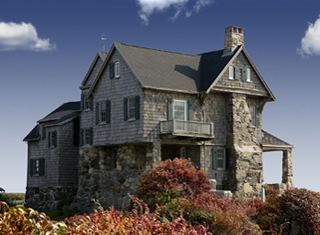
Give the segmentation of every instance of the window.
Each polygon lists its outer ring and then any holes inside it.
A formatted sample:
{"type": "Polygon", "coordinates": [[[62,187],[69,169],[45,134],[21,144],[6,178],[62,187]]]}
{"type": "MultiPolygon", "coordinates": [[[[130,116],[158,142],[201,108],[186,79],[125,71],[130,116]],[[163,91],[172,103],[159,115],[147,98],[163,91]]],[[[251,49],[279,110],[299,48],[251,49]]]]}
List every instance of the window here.
{"type": "Polygon", "coordinates": [[[45,139],[46,137],[46,128],[44,124],[42,126],[42,139],[45,139]]]}
{"type": "Polygon", "coordinates": [[[29,169],[30,171],[30,176],[44,176],[45,174],[45,159],[43,158],[39,158],[41,159],[30,159],[29,169]]]}
{"type": "Polygon", "coordinates": [[[120,77],[120,62],[115,62],[115,76],[116,78],[120,77]]]}
{"type": "Polygon", "coordinates": [[[124,120],[136,120],[140,118],[140,97],[138,96],[134,96],[136,97],[132,97],[124,98],[124,106],[123,104],[124,112],[124,120]]]}
{"type": "Polygon", "coordinates": [[[229,167],[229,159],[228,149],[220,147],[213,147],[212,150],[212,169],[215,170],[227,170],[229,167]]]}
{"type": "Polygon", "coordinates": [[[49,148],[53,148],[57,147],[57,131],[52,131],[48,133],[48,146],[49,148]]]}
{"type": "Polygon", "coordinates": [[[89,98],[87,95],[87,93],[82,93],[81,98],[81,110],[92,110],[93,108],[93,98],[89,98]]]}
{"type": "Polygon", "coordinates": [[[108,101],[97,102],[96,105],[96,124],[103,123],[110,123],[110,110],[111,112],[110,105],[111,104],[110,100],[106,100],[108,101]]]}
{"type": "Polygon", "coordinates": [[[80,142],[81,146],[88,146],[93,144],[93,128],[91,127],[89,128],[85,128],[80,130],[80,142]]]}
{"type": "Polygon", "coordinates": [[[112,149],[111,162],[111,170],[114,169],[118,168],[117,167],[117,149],[113,148],[115,149],[112,149]]]}
{"type": "Polygon", "coordinates": [[[251,116],[251,121],[253,126],[258,127],[260,126],[260,107],[254,106],[249,106],[249,108],[251,116]]]}
{"type": "Polygon", "coordinates": [[[234,72],[235,69],[234,66],[229,66],[229,79],[234,79],[235,70],[234,72]]]}
{"type": "Polygon", "coordinates": [[[114,63],[110,63],[109,66],[109,77],[110,79],[115,78],[119,78],[120,76],[120,62],[116,62],[114,63]]]}
{"type": "Polygon", "coordinates": [[[185,159],[186,159],[186,148],[185,147],[181,147],[180,150],[180,158],[185,159]]]}
{"type": "Polygon", "coordinates": [[[183,120],[187,120],[187,105],[185,100],[174,100],[173,103],[173,115],[174,119],[183,120]]]}
{"type": "Polygon", "coordinates": [[[242,68],[242,80],[245,81],[251,81],[251,73],[250,68],[246,67],[242,68]]]}

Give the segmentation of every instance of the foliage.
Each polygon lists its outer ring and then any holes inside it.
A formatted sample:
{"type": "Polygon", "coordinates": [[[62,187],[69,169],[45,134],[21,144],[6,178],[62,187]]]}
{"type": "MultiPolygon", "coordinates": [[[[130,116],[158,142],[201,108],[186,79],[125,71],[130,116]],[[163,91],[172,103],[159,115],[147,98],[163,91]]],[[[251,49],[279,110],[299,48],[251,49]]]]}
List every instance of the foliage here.
{"type": "Polygon", "coordinates": [[[53,223],[48,216],[47,217],[44,213],[40,213],[32,209],[17,208],[11,207],[11,208],[4,202],[0,202],[0,235],[18,235],[29,234],[46,235],[55,234],[60,235],[65,234],[67,228],[64,223],[53,223]]]}
{"type": "Polygon", "coordinates": [[[13,206],[22,205],[24,204],[25,196],[25,194],[23,193],[1,193],[0,196],[0,201],[2,201],[6,202],[9,206],[13,206]]]}
{"type": "Polygon", "coordinates": [[[190,235],[211,235],[203,225],[193,226],[189,225],[181,216],[170,222],[165,219],[159,219],[159,215],[157,210],[153,213],[151,213],[147,205],[141,200],[137,198],[131,197],[135,205],[132,211],[125,213],[115,211],[111,206],[110,210],[100,210],[90,215],[77,215],[66,220],[67,224],[69,225],[68,234],[75,234],[79,235],[90,234],[99,234],[103,235],[106,234],[110,235],[123,234],[139,234],[143,235],[160,234],[167,235],[165,234],[190,235]]]}
{"type": "Polygon", "coordinates": [[[177,159],[171,160],[169,159],[161,163],[149,172],[144,173],[138,186],[138,197],[147,202],[149,206],[154,209],[156,204],[163,205],[169,202],[173,199],[182,197],[188,199],[192,198],[196,195],[206,192],[208,192],[212,189],[212,185],[209,183],[207,175],[203,172],[194,167],[190,161],[186,159],[177,159]]]}

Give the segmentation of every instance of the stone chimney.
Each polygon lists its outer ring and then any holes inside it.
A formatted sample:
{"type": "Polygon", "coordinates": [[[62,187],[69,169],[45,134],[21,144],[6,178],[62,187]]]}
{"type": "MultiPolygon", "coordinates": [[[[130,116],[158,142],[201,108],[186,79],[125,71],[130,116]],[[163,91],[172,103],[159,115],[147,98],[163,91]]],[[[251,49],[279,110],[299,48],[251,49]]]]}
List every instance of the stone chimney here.
{"type": "Polygon", "coordinates": [[[230,26],[225,29],[224,49],[224,53],[232,52],[236,47],[240,45],[244,46],[244,39],[243,32],[243,28],[238,27],[234,26],[230,26]]]}

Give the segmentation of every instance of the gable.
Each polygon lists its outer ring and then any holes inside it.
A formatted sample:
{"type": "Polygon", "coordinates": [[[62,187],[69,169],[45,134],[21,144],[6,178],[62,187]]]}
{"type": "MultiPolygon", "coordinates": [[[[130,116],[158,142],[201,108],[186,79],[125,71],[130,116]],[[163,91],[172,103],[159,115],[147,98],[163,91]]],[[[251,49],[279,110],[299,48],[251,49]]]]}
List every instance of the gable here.
{"type": "Polygon", "coordinates": [[[259,72],[251,60],[245,49],[241,48],[234,56],[224,68],[221,73],[216,79],[210,87],[209,91],[232,92],[246,94],[256,96],[267,97],[271,100],[275,100],[275,98],[271,91],[267,85],[259,72]],[[231,66],[238,69],[234,69],[234,73],[237,73],[237,78],[231,79],[229,77],[230,73],[229,68],[231,66]],[[249,69],[250,77],[250,81],[247,81],[242,77],[243,75],[242,71],[248,69],[249,69]]]}
{"type": "Polygon", "coordinates": [[[103,64],[103,63],[107,56],[107,54],[102,52],[98,52],[96,56],[91,65],[84,79],[81,84],[83,86],[91,86],[95,80],[103,64]]]}

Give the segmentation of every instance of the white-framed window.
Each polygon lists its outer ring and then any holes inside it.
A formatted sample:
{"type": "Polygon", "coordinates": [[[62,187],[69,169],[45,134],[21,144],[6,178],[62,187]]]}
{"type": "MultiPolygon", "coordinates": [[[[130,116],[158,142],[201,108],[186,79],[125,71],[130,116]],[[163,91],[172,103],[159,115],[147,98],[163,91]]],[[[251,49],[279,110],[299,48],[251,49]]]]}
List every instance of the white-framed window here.
{"type": "Polygon", "coordinates": [[[40,167],[40,163],[39,159],[35,159],[34,162],[34,175],[39,175],[40,167]]]}
{"type": "Polygon", "coordinates": [[[90,145],[91,140],[90,129],[84,129],[84,145],[90,145]]]}
{"type": "Polygon", "coordinates": [[[229,66],[229,79],[233,79],[235,78],[234,74],[235,76],[235,67],[233,66],[229,66]]]}
{"type": "Polygon", "coordinates": [[[180,150],[180,158],[185,159],[186,159],[186,148],[185,147],[181,147],[180,150]]]}
{"type": "Polygon", "coordinates": [[[90,100],[87,96],[87,94],[85,94],[84,97],[84,110],[89,110],[90,108],[90,100]]]}
{"type": "Polygon", "coordinates": [[[106,123],[106,102],[100,102],[100,113],[99,111],[100,116],[99,121],[100,119],[100,123],[106,123]]]}
{"type": "Polygon", "coordinates": [[[115,62],[114,71],[115,69],[114,73],[116,78],[120,77],[120,62],[115,62]]]}
{"type": "Polygon", "coordinates": [[[185,100],[173,100],[173,118],[175,119],[182,120],[186,121],[187,119],[187,101],[185,100]]]}
{"type": "Polygon", "coordinates": [[[89,127],[91,128],[81,128],[80,133],[80,146],[89,146],[93,144],[93,127],[89,127]]]}
{"type": "Polygon", "coordinates": [[[135,97],[129,97],[128,100],[128,118],[131,119],[135,119],[135,97]]]}
{"type": "Polygon", "coordinates": [[[246,81],[251,81],[251,72],[250,68],[247,67],[246,69],[247,71],[246,75],[247,73],[247,77],[246,81]]]}

